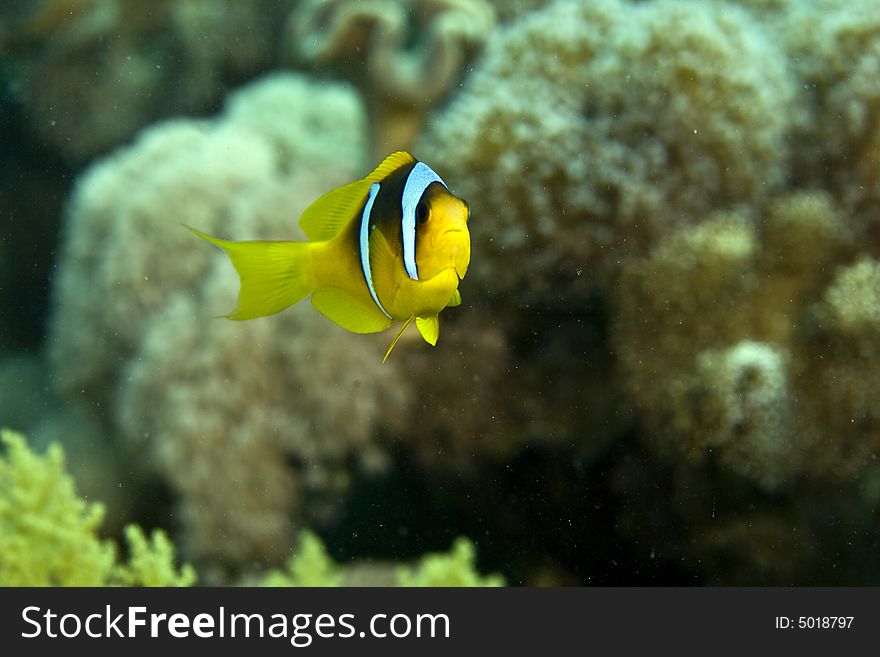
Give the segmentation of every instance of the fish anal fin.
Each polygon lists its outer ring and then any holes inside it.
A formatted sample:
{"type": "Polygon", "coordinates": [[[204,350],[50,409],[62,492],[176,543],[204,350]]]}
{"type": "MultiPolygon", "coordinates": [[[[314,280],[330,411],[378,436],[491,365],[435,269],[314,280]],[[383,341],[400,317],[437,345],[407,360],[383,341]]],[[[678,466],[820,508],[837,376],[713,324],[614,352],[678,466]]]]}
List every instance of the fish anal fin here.
{"type": "Polygon", "coordinates": [[[436,314],[427,318],[417,317],[415,321],[418,329],[424,340],[433,346],[435,346],[439,337],[439,318],[436,314]]]}
{"type": "Polygon", "coordinates": [[[321,287],[315,291],[311,300],[314,307],[329,319],[345,329],[355,333],[369,333],[378,332],[386,329],[393,323],[376,307],[366,305],[342,289],[335,287],[321,287]]]}
{"type": "Polygon", "coordinates": [[[311,241],[327,241],[338,235],[347,224],[356,216],[363,205],[368,195],[371,182],[366,180],[359,180],[327,192],[312,203],[302,214],[299,221],[300,226],[311,241]]]}
{"type": "Polygon", "coordinates": [[[457,288],[453,293],[452,297],[451,297],[449,302],[447,303],[447,307],[456,307],[460,305],[462,301],[460,293],[457,288]]]}

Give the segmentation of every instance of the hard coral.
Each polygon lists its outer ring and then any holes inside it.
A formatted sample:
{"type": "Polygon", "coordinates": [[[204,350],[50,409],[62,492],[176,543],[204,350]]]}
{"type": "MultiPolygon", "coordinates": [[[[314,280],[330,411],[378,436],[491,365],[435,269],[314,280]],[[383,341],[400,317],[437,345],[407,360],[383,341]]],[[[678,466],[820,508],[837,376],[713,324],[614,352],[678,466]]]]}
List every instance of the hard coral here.
{"type": "Polygon", "coordinates": [[[880,18],[875,0],[818,0],[809,3],[789,1],[777,20],[780,37],[791,56],[791,66],[805,83],[800,87],[798,102],[808,110],[808,119],[795,142],[804,176],[812,180],[828,178],[848,204],[869,211],[875,223],[880,217],[880,90],[876,82],[880,68],[880,18]]]}
{"type": "Polygon", "coordinates": [[[878,382],[866,356],[878,351],[874,260],[864,259],[833,274],[856,252],[851,229],[826,195],[803,191],[773,201],[757,221],[741,215],[718,214],[695,228],[684,228],[660,241],[647,257],[629,263],[616,294],[615,341],[630,395],[643,414],[648,442],[662,453],[684,456],[697,463],[709,459],[769,490],[792,486],[800,473],[807,472],[815,479],[833,480],[865,471],[870,451],[880,444],[877,423],[880,412],[866,391],[878,382]]]}
{"type": "Polygon", "coordinates": [[[370,116],[370,128],[373,133],[373,154],[378,159],[391,151],[408,148],[421,129],[426,111],[447,95],[458,81],[465,67],[480,49],[494,26],[494,12],[486,0],[439,0],[354,2],[350,0],[304,0],[292,13],[288,23],[288,49],[293,60],[315,66],[323,66],[331,63],[343,70],[343,74],[361,86],[370,116]]]}
{"type": "Polygon", "coordinates": [[[779,348],[766,344],[745,340],[728,348],[706,350],[697,355],[694,376],[686,393],[691,396],[696,423],[683,435],[702,438],[702,442],[691,446],[697,452],[718,452],[720,464],[769,488],[802,466],[801,453],[792,430],[791,405],[788,377],[788,354],[779,348]]]}
{"type": "Polygon", "coordinates": [[[590,2],[556,2],[502,28],[491,37],[485,55],[450,106],[433,117],[419,149],[426,159],[462,173],[454,189],[472,204],[474,241],[485,246],[473,265],[476,277],[491,281],[497,293],[520,301],[581,288],[580,272],[606,274],[615,269],[621,252],[639,250],[675,225],[692,220],[720,205],[755,202],[785,180],[786,152],[783,141],[793,113],[794,81],[787,73],[783,52],[747,13],[732,6],[667,0],[634,5],[618,0],[590,2]]]}
{"type": "Polygon", "coordinates": [[[853,264],[838,270],[834,279],[812,309],[813,330],[812,353],[799,374],[807,382],[812,403],[804,405],[806,424],[818,434],[816,453],[811,456],[815,468],[828,469],[839,479],[849,478],[864,472],[867,465],[872,464],[880,447],[880,401],[876,393],[880,386],[880,371],[876,365],[880,360],[880,260],[863,253],[853,264]]]}

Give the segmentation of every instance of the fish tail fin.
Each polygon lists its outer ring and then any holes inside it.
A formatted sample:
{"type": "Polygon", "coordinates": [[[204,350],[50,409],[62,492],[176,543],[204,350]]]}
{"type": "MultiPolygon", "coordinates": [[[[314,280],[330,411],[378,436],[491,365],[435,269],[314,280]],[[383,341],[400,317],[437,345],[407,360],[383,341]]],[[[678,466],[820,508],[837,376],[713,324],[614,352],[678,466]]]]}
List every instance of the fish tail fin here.
{"type": "Polygon", "coordinates": [[[312,245],[308,242],[264,241],[246,241],[238,242],[219,239],[187,226],[192,232],[226,252],[240,277],[240,287],[236,309],[225,317],[236,320],[246,320],[277,313],[294,304],[314,292],[316,285],[312,271],[310,252],[312,245]]]}
{"type": "Polygon", "coordinates": [[[397,343],[404,332],[412,322],[416,319],[415,315],[411,315],[402,325],[394,339],[390,345],[383,359],[383,363],[387,360],[391,352],[397,343]]]}

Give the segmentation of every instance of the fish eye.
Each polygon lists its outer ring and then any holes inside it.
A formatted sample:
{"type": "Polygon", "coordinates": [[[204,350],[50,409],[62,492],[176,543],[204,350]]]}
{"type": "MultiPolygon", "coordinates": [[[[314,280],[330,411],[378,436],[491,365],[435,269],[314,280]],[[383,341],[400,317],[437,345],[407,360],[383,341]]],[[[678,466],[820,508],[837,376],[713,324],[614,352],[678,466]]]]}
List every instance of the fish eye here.
{"type": "Polygon", "coordinates": [[[415,212],[415,216],[418,224],[424,224],[428,219],[429,211],[427,205],[424,201],[420,201],[417,205],[415,212]]]}

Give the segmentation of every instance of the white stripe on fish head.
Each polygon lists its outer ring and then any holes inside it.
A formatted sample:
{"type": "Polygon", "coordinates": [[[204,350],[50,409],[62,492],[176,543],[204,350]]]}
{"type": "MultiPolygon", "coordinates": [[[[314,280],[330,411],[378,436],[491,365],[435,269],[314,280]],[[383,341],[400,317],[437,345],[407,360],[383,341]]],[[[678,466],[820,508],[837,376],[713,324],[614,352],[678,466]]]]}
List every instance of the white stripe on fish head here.
{"type": "Polygon", "coordinates": [[[446,187],[442,179],[427,165],[418,161],[408,175],[404,188],[401,201],[402,213],[402,235],[404,264],[407,274],[412,280],[418,280],[415,251],[416,208],[428,186],[434,182],[438,182],[446,187]]]}

